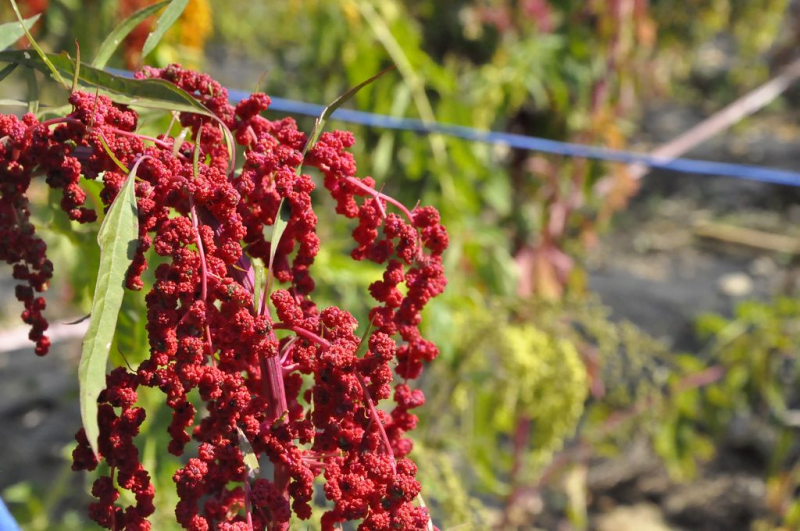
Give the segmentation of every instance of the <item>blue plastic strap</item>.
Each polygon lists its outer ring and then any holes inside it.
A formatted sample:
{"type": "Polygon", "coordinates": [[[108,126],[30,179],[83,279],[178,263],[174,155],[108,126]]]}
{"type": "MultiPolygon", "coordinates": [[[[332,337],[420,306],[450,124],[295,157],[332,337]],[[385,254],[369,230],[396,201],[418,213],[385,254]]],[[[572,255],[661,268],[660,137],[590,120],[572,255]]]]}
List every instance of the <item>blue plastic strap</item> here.
{"type": "MultiPolygon", "coordinates": [[[[331,115],[331,119],[372,127],[415,132],[422,134],[441,134],[471,141],[502,145],[518,149],[629,164],[643,165],[654,168],[684,173],[723,176],[754,181],[800,187],[800,173],[791,171],[759,166],[716,162],[681,158],[669,159],[627,151],[604,148],[503,132],[483,131],[469,127],[438,123],[431,123],[416,119],[402,118],[348,109],[339,108],[331,115]]],[[[271,96],[270,110],[317,117],[323,112],[325,106],[271,96]]],[[[242,90],[228,89],[230,100],[235,103],[248,98],[250,94],[242,90]]],[[[108,68],[111,73],[131,77],[130,72],[108,68]]]]}
{"type": "Polygon", "coordinates": [[[19,527],[15,520],[8,510],[1,497],[0,500],[0,531],[20,531],[19,527]]]}

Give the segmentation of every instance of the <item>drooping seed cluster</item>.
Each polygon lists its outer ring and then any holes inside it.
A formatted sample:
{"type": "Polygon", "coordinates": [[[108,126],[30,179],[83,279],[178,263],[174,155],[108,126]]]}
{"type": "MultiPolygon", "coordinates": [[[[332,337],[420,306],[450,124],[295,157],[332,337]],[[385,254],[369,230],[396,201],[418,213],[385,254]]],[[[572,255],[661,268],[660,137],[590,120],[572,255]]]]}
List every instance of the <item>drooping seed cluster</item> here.
{"type": "MultiPolygon", "coordinates": [[[[131,373],[120,367],[107,376],[107,388],[99,398],[100,455],[111,472],[95,481],[91,517],[109,529],[150,529],[154,490],[133,442],[146,413],[135,405],[139,386],[159,388],[172,412],[170,453],[193,453],[173,476],[180,500],[174,512],[179,523],[188,530],[289,529],[290,518],[309,519],[317,479],[330,505],[322,517],[323,529],[334,530],[341,522],[356,521],[363,530],[428,529],[429,513],[415,502],[420,490],[415,466],[407,457],[413,446],[405,434],[417,424],[412,410],[424,404],[424,394],[408,385],[439,352],[419,331],[422,310],[446,285],[441,256],[449,241],[434,207],[407,208],[376,190],[373,179],[356,177],[356,164],[348,151],[355,139],[347,132],[326,133],[303,155],[307,139],[290,118],[272,121],[262,117],[271,100],[259,93],[233,107],[225,89],[208,77],[173,65],[161,70],[146,68],[136,77],[168,80],[189,93],[219,118],[181,112],[180,123],[190,131],[183,143],[166,135],[151,139],[136,133],[137,113],[100,96],[77,92],[69,98],[74,110],[67,117],[39,124],[33,116],[0,118],[1,189],[0,230],[7,242],[0,257],[15,266],[15,277],[28,283],[17,291],[39,353],[46,352],[42,300],[32,294],[43,289],[53,270],[31,225],[25,193],[33,175],[46,174],[48,185],[64,190],[62,207],[75,221],[93,222],[95,212],[85,209],[79,178],[103,180],[102,202],[109,207],[128,177],[105,152],[104,142],[128,169],[138,162],[135,188],[139,219],[139,246],[126,280],[128,289],[140,290],[149,252],[163,257],[155,270],[155,285],[146,295],[149,356],[131,373]],[[372,331],[362,347],[354,317],[341,307],[318,308],[310,296],[315,288],[312,265],[320,247],[312,194],[317,185],[301,168],[317,167],[340,215],[356,220],[352,258],[385,264],[385,273],[368,289],[377,303],[370,313],[372,331]],[[269,264],[274,246],[272,293],[256,293],[254,258],[269,264]],[[243,438],[271,472],[251,479],[244,461],[243,438]],[[243,167],[233,172],[229,137],[245,149],[243,167]],[[136,505],[125,508],[118,505],[119,487],[135,493],[136,505]],[[273,226],[281,218],[288,223],[279,242],[272,242],[273,226]],[[202,418],[188,393],[196,391],[202,401],[202,418]],[[394,409],[378,406],[393,397],[394,409]]],[[[81,429],[73,469],[93,470],[98,464],[81,429]]]]}

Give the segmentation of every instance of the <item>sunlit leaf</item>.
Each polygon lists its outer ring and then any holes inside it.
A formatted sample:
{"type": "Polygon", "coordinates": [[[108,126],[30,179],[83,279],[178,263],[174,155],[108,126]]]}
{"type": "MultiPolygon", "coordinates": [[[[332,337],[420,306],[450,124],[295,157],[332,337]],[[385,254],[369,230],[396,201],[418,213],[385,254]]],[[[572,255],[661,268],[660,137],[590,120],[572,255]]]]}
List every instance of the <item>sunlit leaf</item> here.
{"type": "Polygon", "coordinates": [[[118,25],[114,29],[105,39],[101,45],[95,58],[91,64],[94,67],[100,69],[104,68],[118,47],[131,31],[137,27],[142,22],[162,8],[170,2],[170,0],[164,0],[148,6],[137,11],[124,20],[118,25]]]}
{"type": "Polygon", "coordinates": [[[387,73],[397,68],[393,65],[386,68],[375,75],[348,90],[337,98],[323,110],[320,116],[316,121],[314,127],[303,151],[304,155],[314,146],[322,132],[327,121],[333,112],[350,99],[359,91],[366,86],[370,84],[387,73]]]}
{"type": "Polygon", "coordinates": [[[373,329],[373,323],[370,321],[362,337],[358,347],[355,354],[357,358],[361,358],[367,353],[369,343],[369,339],[373,329]]]}
{"type": "Polygon", "coordinates": [[[254,270],[254,296],[253,300],[254,304],[254,309],[258,312],[261,305],[262,292],[265,286],[265,267],[263,261],[258,258],[251,258],[251,262],[254,270]]]}
{"type": "Polygon", "coordinates": [[[24,29],[19,22],[12,22],[0,24],[0,49],[4,49],[12,45],[20,38],[26,34],[26,29],[30,29],[35,22],[40,18],[40,13],[23,21],[24,29]]]}
{"type": "Polygon", "coordinates": [[[174,24],[183,12],[188,4],[190,0],[172,0],[170,4],[165,10],[156,23],[153,31],[148,36],[142,50],[142,57],[143,59],[152,52],[159,42],[163,37],[168,29],[174,24]]]}
{"type": "Polygon", "coordinates": [[[107,154],[112,160],[122,171],[127,173],[127,167],[118,159],[110,148],[105,138],[101,133],[99,138],[103,147],[107,154]]]}
{"type": "Polygon", "coordinates": [[[35,40],[26,25],[24,20],[21,15],[15,0],[10,0],[14,11],[21,27],[29,41],[31,45],[35,50],[53,76],[56,81],[66,88],[67,85],[62,76],[50,61],[48,57],[35,40]]]}
{"type": "Polygon", "coordinates": [[[96,454],[99,434],[97,398],[106,385],[106,368],[123,298],[126,273],[135,253],[138,241],[138,217],[134,186],[138,164],[144,159],[139,159],[130,172],[122,188],[110,208],[99,230],[98,241],[100,252],[99,273],[93,297],[89,327],[83,343],[79,370],[80,402],[82,419],[88,441],[96,454]]]}
{"type": "Polygon", "coordinates": [[[272,228],[272,234],[268,267],[267,287],[265,297],[267,297],[271,289],[272,279],[274,278],[273,271],[274,258],[281,238],[288,224],[291,214],[291,209],[289,204],[283,198],[278,207],[278,212],[272,228]]]}
{"type": "Polygon", "coordinates": [[[237,426],[239,445],[240,450],[243,456],[243,462],[247,468],[249,477],[254,478],[259,473],[260,469],[259,463],[256,455],[253,450],[251,445],[243,431],[237,426]]]}
{"type": "MultiPolygon", "coordinates": [[[[84,85],[98,88],[115,102],[130,105],[135,105],[170,111],[194,113],[218,119],[211,111],[185,91],[167,81],[159,79],[133,79],[115,75],[82,63],[79,74],[79,82],[84,85]]],[[[42,58],[32,56],[28,51],[6,50],[0,52],[0,62],[18,63],[47,73],[49,69],[42,58]]],[[[54,54],[44,54],[48,61],[57,71],[70,77],[74,75],[75,65],[67,56],[54,54]]]]}

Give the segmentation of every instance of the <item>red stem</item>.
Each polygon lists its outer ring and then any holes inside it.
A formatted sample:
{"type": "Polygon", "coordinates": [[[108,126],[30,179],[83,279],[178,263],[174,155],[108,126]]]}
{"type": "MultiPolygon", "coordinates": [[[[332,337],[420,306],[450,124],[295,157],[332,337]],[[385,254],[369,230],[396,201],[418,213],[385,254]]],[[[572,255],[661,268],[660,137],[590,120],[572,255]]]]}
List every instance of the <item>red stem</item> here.
{"type": "Polygon", "coordinates": [[[401,203],[393,198],[374,189],[364,184],[358,179],[351,177],[346,177],[347,181],[378,200],[384,200],[389,203],[400,209],[403,213],[413,225],[413,218],[411,212],[401,203]]]}
{"type": "Polygon", "coordinates": [[[253,526],[251,510],[251,492],[249,480],[249,471],[245,471],[244,476],[245,505],[245,509],[247,522],[249,530],[253,531],[253,526]]]}
{"type": "MultiPolygon", "coordinates": [[[[386,433],[363,377],[357,371],[355,374],[362,390],[365,404],[369,411],[371,419],[376,425],[380,433],[383,444],[387,453],[392,459],[393,471],[395,468],[395,463],[393,450],[387,434],[386,433]]],[[[275,323],[272,328],[279,329],[289,330],[304,338],[317,343],[326,348],[330,347],[330,342],[314,333],[302,328],[296,326],[283,323],[275,323]]]]}
{"type": "Polygon", "coordinates": [[[365,382],[361,374],[356,371],[355,374],[361,387],[364,398],[364,401],[369,411],[372,422],[376,424],[386,451],[391,458],[392,462],[393,471],[396,475],[396,464],[392,447],[379,416],[365,382]]]}
{"type": "MultiPolygon", "coordinates": [[[[267,431],[271,429],[273,423],[283,415],[288,410],[283,377],[283,369],[280,359],[277,355],[268,358],[261,355],[259,361],[264,383],[264,392],[268,400],[267,420],[262,425],[262,430],[267,431]]],[[[287,465],[279,462],[274,465],[273,482],[275,486],[285,499],[289,500],[288,487],[290,477],[287,465]]],[[[272,531],[288,531],[288,524],[279,524],[272,522],[267,526],[272,531]]],[[[271,332],[272,340],[276,340],[274,334],[271,332]]]]}
{"type": "Polygon", "coordinates": [[[292,331],[299,336],[316,343],[326,348],[330,347],[331,343],[325,339],[314,333],[300,327],[279,322],[273,324],[273,328],[292,331]]]}
{"type": "MultiPolygon", "coordinates": [[[[199,222],[195,204],[193,198],[189,197],[192,221],[195,232],[197,245],[201,263],[201,300],[205,303],[207,299],[207,276],[208,276],[206,259],[203,245],[199,230],[199,222]]],[[[208,344],[210,361],[213,366],[215,363],[214,352],[210,330],[210,327],[206,323],[205,330],[206,340],[208,344]]]]}

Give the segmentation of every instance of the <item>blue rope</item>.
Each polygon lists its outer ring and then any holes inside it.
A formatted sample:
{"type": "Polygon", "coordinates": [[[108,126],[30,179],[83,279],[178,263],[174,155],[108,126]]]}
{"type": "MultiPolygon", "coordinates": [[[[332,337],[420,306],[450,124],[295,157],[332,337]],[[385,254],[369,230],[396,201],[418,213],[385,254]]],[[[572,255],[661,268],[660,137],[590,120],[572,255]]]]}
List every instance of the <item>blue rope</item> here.
{"type": "Polygon", "coordinates": [[[8,510],[1,497],[0,500],[0,531],[21,531],[15,520],[11,514],[8,510]]]}
{"type": "MultiPolygon", "coordinates": [[[[528,136],[502,132],[483,131],[469,127],[390,116],[361,111],[339,108],[331,115],[331,119],[371,127],[414,132],[424,134],[441,134],[471,141],[487,143],[531,151],[629,164],[639,164],[654,168],[678,172],[730,177],[747,180],[791,186],[800,187],[800,173],[760,166],[726,163],[680,158],[668,160],[650,155],[528,136]]],[[[271,96],[270,110],[319,117],[325,106],[271,96]]],[[[230,100],[235,103],[248,98],[250,94],[242,90],[228,89],[230,100]]],[[[131,77],[131,72],[112,69],[108,69],[111,73],[131,77]]]]}

